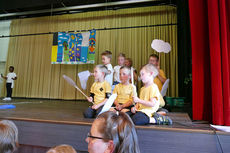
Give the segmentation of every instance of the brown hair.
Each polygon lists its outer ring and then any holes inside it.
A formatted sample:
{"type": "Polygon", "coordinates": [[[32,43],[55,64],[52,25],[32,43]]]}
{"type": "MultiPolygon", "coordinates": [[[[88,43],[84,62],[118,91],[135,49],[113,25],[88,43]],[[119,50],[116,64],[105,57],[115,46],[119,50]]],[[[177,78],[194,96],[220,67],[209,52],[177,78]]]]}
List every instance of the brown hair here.
{"type": "Polygon", "coordinates": [[[131,58],[127,58],[124,60],[128,60],[130,64],[130,67],[132,67],[133,62],[131,58]]]}
{"type": "Polygon", "coordinates": [[[16,141],[18,137],[18,132],[17,128],[14,124],[13,122],[9,124],[4,123],[3,124],[1,120],[0,125],[0,152],[3,153],[10,153],[14,152],[17,148],[18,144],[18,142],[16,141]],[[14,125],[14,127],[11,126],[14,125]]]}
{"type": "Polygon", "coordinates": [[[159,56],[155,54],[151,54],[149,57],[149,58],[152,57],[156,58],[158,62],[159,60],[159,56]]]}
{"type": "Polygon", "coordinates": [[[111,140],[113,140],[114,148],[113,153],[140,153],[137,135],[136,132],[135,127],[131,119],[126,113],[120,112],[119,113],[119,114],[114,113],[114,112],[109,111],[99,115],[97,118],[97,120],[101,120],[103,122],[99,128],[98,130],[102,135],[103,137],[108,138],[111,140]]]}
{"type": "Polygon", "coordinates": [[[126,57],[124,53],[119,53],[118,57],[124,57],[125,58],[126,57]]]}
{"type": "Polygon", "coordinates": [[[75,149],[71,146],[69,145],[64,144],[62,145],[56,146],[48,150],[47,153],[77,153],[75,149]]]}
{"type": "Polygon", "coordinates": [[[104,51],[102,54],[101,52],[101,56],[105,56],[111,59],[112,59],[112,52],[108,50],[104,51]]]}

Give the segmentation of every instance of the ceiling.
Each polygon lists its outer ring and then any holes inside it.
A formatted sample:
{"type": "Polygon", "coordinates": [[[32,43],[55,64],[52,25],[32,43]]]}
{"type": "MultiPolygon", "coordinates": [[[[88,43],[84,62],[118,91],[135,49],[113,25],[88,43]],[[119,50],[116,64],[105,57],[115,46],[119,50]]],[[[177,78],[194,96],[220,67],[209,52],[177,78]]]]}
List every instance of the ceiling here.
{"type": "Polygon", "coordinates": [[[176,0],[1,0],[0,3],[0,20],[5,20],[19,18],[25,18],[32,17],[45,16],[54,15],[67,14],[83,12],[90,11],[105,10],[114,9],[118,9],[134,7],[140,7],[158,5],[171,5],[176,6],[176,0]]]}

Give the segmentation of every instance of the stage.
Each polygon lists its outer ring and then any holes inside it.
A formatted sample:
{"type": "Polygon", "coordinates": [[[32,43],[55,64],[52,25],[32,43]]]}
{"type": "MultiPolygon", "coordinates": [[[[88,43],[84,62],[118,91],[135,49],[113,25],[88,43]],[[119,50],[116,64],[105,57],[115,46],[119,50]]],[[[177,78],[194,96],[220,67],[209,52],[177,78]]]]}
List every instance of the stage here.
{"type": "MultiPolygon", "coordinates": [[[[87,152],[87,144],[85,141],[86,136],[90,129],[93,119],[84,119],[82,113],[82,112],[91,104],[85,101],[52,100],[39,99],[13,99],[11,102],[5,102],[0,99],[0,104],[12,104],[17,107],[14,109],[0,109],[0,119],[8,119],[14,121],[19,130],[19,139],[20,147],[17,153],[45,153],[49,147],[61,144],[70,144],[79,152],[87,152]]],[[[163,153],[167,152],[174,153],[193,153],[197,152],[206,153],[210,153],[229,152],[230,148],[229,141],[230,143],[230,133],[218,132],[210,128],[209,124],[202,122],[192,122],[187,113],[175,113],[171,112],[168,114],[174,122],[172,126],[147,125],[145,126],[136,126],[140,147],[142,153],[148,153],[152,152],[159,153],[163,153]]]]}

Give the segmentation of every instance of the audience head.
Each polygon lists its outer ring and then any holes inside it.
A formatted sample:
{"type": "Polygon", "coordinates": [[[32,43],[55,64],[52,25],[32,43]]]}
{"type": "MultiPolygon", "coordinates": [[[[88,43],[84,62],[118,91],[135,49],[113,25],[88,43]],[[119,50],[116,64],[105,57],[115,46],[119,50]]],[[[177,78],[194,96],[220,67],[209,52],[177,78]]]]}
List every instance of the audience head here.
{"type": "Polygon", "coordinates": [[[94,73],[93,74],[95,78],[96,82],[97,81],[100,79],[105,78],[106,75],[110,74],[110,72],[105,65],[96,65],[94,69],[94,73]]]}
{"type": "Polygon", "coordinates": [[[2,121],[0,121],[0,152],[3,153],[12,153],[17,149],[18,145],[18,130],[16,126],[12,121],[4,120],[2,121]]]}
{"type": "Polygon", "coordinates": [[[132,59],[130,58],[126,58],[125,61],[125,66],[130,67],[132,67],[132,59]]]}
{"type": "Polygon", "coordinates": [[[159,66],[159,56],[155,54],[151,54],[149,57],[149,64],[153,64],[155,66],[159,66]]]}
{"type": "Polygon", "coordinates": [[[120,112],[117,114],[113,112],[108,111],[99,115],[94,121],[92,125],[90,133],[89,132],[88,137],[86,140],[88,143],[88,149],[89,153],[104,153],[108,152],[113,153],[139,153],[139,146],[136,133],[135,127],[132,121],[128,115],[122,112],[120,112]]]}
{"type": "Polygon", "coordinates": [[[52,148],[47,151],[47,153],[77,153],[73,147],[69,145],[63,144],[64,145],[60,145],[52,148]]]}
{"type": "Polygon", "coordinates": [[[154,79],[158,74],[159,73],[156,67],[152,64],[148,64],[144,65],[141,69],[140,73],[140,77],[142,81],[144,84],[150,82],[148,81],[153,81],[153,77],[154,79]]]}
{"type": "Polygon", "coordinates": [[[123,66],[125,62],[125,54],[124,53],[120,53],[118,56],[118,65],[123,66]]]}
{"type": "Polygon", "coordinates": [[[102,63],[105,65],[110,64],[112,59],[112,52],[107,50],[105,51],[102,53],[101,52],[102,59],[102,63]]]}
{"type": "Polygon", "coordinates": [[[119,74],[121,82],[121,83],[125,84],[124,83],[130,82],[129,81],[131,78],[131,69],[130,68],[126,66],[122,66],[120,69],[120,74],[119,74]]]}

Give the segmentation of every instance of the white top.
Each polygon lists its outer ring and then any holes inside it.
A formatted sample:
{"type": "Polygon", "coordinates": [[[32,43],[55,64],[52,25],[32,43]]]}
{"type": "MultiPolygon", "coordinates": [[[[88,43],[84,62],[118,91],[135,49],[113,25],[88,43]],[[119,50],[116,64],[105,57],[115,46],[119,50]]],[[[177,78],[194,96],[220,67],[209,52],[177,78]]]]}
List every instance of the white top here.
{"type": "Polygon", "coordinates": [[[118,65],[114,67],[114,81],[121,82],[120,79],[119,74],[121,66],[119,65],[118,65]]]}
{"type": "Polygon", "coordinates": [[[6,83],[7,82],[8,83],[12,83],[11,88],[15,87],[14,86],[14,82],[13,78],[17,77],[16,74],[17,73],[11,72],[9,73],[8,73],[6,77],[7,77],[6,83]]]}
{"type": "Polygon", "coordinates": [[[111,73],[107,75],[106,75],[105,79],[112,87],[113,81],[113,72],[114,72],[113,68],[111,64],[106,64],[108,65],[105,65],[111,73]]]}

